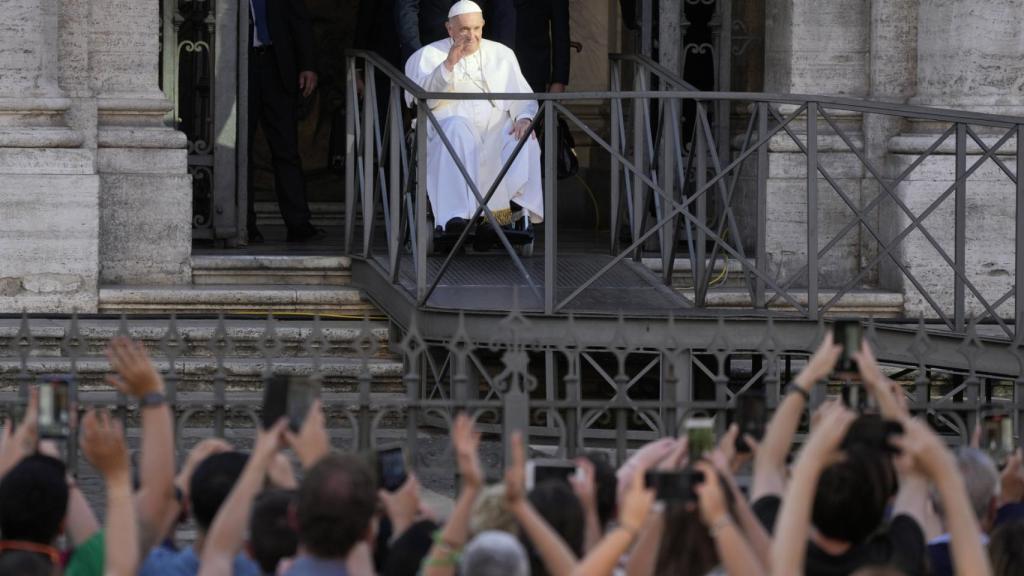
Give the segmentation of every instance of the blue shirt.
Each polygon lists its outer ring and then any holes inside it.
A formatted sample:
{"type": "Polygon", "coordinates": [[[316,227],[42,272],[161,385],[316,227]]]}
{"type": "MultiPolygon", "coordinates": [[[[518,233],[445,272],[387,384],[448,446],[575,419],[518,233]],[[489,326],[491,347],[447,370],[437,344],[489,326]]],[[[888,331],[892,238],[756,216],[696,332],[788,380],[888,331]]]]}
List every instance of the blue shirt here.
{"type": "MultiPolygon", "coordinates": [[[[191,546],[181,551],[174,551],[162,546],[153,549],[145,558],[139,572],[139,576],[197,576],[199,569],[199,559],[191,546]]],[[[234,557],[233,576],[261,576],[261,572],[256,563],[242,553],[234,557]]]]}
{"type": "Polygon", "coordinates": [[[344,559],[321,559],[306,555],[303,555],[296,558],[289,570],[285,574],[285,576],[348,576],[344,559]]]}

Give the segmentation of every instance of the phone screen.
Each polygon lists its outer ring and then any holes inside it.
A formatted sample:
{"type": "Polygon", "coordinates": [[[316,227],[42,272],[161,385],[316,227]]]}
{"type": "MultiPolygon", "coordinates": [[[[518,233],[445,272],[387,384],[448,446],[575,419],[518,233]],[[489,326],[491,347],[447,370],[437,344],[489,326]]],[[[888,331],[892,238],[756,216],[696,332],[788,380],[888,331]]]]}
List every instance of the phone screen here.
{"type": "Polygon", "coordinates": [[[69,434],[70,425],[69,404],[69,381],[61,379],[55,379],[50,381],[41,383],[39,387],[39,415],[38,426],[40,436],[44,438],[66,438],[69,434]]]}
{"type": "Polygon", "coordinates": [[[527,462],[527,471],[526,486],[528,490],[548,480],[554,480],[568,482],[571,477],[576,474],[578,469],[576,464],[570,460],[547,459],[536,459],[527,462]]]}
{"type": "Polygon", "coordinates": [[[265,381],[261,422],[264,428],[272,427],[281,417],[288,417],[290,429],[297,432],[301,427],[310,408],[317,395],[317,386],[308,377],[275,375],[265,381]]]}
{"type": "Polygon", "coordinates": [[[265,381],[261,422],[264,429],[270,428],[281,418],[287,415],[288,391],[288,377],[276,375],[265,381]]]}
{"type": "Polygon", "coordinates": [[[858,320],[839,320],[833,324],[833,338],[835,343],[842,346],[842,352],[838,360],[834,371],[835,375],[852,375],[858,372],[856,362],[853,358],[853,354],[861,349],[862,337],[862,326],[858,320]]]}
{"type": "Polygon", "coordinates": [[[294,431],[298,431],[302,425],[316,396],[316,388],[313,383],[308,378],[302,377],[290,377],[289,381],[287,397],[287,413],[290,428],[294,431]]]}
{"type": "Polygon", "coordinates": [[[684,501],[691,502],[696,501],[697,497],[694,488],[704,481],[704,473],[693,470],[684,470],[671,472],[659,471],[649,471],[645,473],[645,486],[655,491],[656,499],[662,501],[684,501]]]}
{"type": "Polygon", "coordinates": [[[1015,449],[1013,433],[1013,418],[1007,414],[986,415],[983,420],[982,439],[982,449],[989,453],[997,463],[1003,463],[1006,459],[1015,449]]]}
{"type": "Polygon", "coordinates": [[[760,441],[764,433],[766,422],[766,401],[765,396],[748,392],[737,399],[736,421],[739,427],[740,433],[736,440],[736,449],[741,452],[750,452],[751,448],[744,439],[745,435],[760,441]]]}
{"type": "Polygon", "coordinates": [[[714,418],[691,418],[686,420],[685,425],[688,438],[688,450],[690,461],[695,461],[701,458],[705,454],[713,450],[715,444],[714,425],[714,418]]]}
{"type": "Polygon", "coordinates": [[[376,454],[378,481],[380,487],[390,492],[394,492],[404,485],[408,476],[406,468],[406,461],[404,449],[400,447],[395,447],[386,449],[378,450],[376,454]]]}

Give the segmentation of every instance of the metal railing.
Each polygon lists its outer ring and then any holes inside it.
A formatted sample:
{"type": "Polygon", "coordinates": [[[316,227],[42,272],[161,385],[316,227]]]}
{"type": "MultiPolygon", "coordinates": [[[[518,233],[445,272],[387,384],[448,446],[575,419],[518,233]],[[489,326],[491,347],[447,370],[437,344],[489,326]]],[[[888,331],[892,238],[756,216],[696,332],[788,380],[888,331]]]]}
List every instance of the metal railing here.
{"type": "MultiPolygon", "coordinates": [[[[1024,269],[1024,183],[1016,176],[1024,166],[1024,150],[1010,146],[1024,135],[1024,119],[823,96],[696,92],[642,56],[613,56],[611,63],[611,91],[558,94],[487,94],[490,99],[540,101],[540,111],[530,130],[542,123],[550,135],[561,117],[586,138],[589,145],[610,159],[610,262],[571,288],[567,297],[558,296],[559,247],[558,180],[554,177],[555,138],[545,141],[544,279],[534,278],[503,233],[498,234],[512,264],[543,303],[543,314],[558,314],[622,260],[660,257],[663,280],[670,283],[681,255],[692,263],[693,286],[690,305],[706,309],[717,268],[727,259],[737,267],[752,310],[782,309],[812,321],[832,312],[845,297],[868,286],[887,288],[921,299],[921,314],[941,320],[947,328],[963,334],[971,315],[997,326],[1010,338],[1024,317],[1024,283],[1016,282],[1017,270],[1024,269]],[[990,181],[974,190],[968,180],[989,162],[1013,187],[1014,240],[1001,248],[1014,251],[1013,268],[1000,283],[981,284],[987,272],[968,267],[968,204],[994,201],[990,181]],[[867,116],[930,125],[936,132],[923,154],[907,154],[907,167],[894,174],[876,158],[870,158],[857,127],[867,116]],[[951,183],[942,185],[920,209],[911,206],[900,187],[927,161],[931,171],[948,166],[951,183]],[[732,135],[731,158],[720,157],[708,111],[722,107],[747,114],[746,132],[732,135]],[[769,162],[777,153],[799,158],[800,176],[783,176],[783,185],[801,188],[786,201],[770,190],[769,162]],[[605,137],[568,108],[573,102],[603,102],[609,111],[610,134],[605,137]],[[769,210],[785,208],[805,217],[792,227],[793,245],[778,248],[779,239],[771,237],[769,210]],[[869,181],[878,191],[850,191],[851,177],[833,171],[838,156],[861,172],[853,185],[869,181]],[[909,236],[935,255],[929,262],[911,261],[903,252],[909,236]],[[940,235],[926,225],[952,195],[954,208],[940,235]],[[779,250],[792,251],[800,261],[772,272],[770,262],[779,250]],[[844,259],[847,270],[824,276],[821,265],[830,259],[844,259]],[[834,213],[841,207],[840,222],[821,219],[826,207],[834,213]],[[634,77],[628,91],[622,75],[627,61],[634,77]],[[851,243],[859,248],[856,257],[838,253],[851,243]],[[663,90],[650,91],[651,75],[659,76],[663,90]],[[877,279],[882,269],[891,269],[889,285],[877,279]],[[628,225],[628,241],[620,242],[620,224],[628,225]],[[885,230],[880,221],[883,216],[896,222],[885,230]],[[953,230],[952,241],[939,240],[948,228],[953,230]],[[1008,167],[1007,154],[1016,160],[1016,171],[1008,167]],[[952,296],[941,294],[950,282],[952,296]]],[[[348,252],[369,258],[379,248],[373,244],[376,218],[383,215],[387,275],[397,284],[403,254],[413,254],[417,303],[424,307],[467,239],[467,228],[433,275],[428,272],[430,231],[426,190],[426,130],[417,130],[412,163],[404,144],[401,92],[411,95],[418,125],[439,127],[426,101],[480,99],[481,94],[428,94],[371,52],[349,52],[349,165],[347,204],[361,203],[362,247],[353,244],[355,209],[348,210],[348,252]],[[377,109],[372,82],[365,82],[367,94],[361,109],[356,90],[358,74],[385,74],[392,84],[387,114],[377,109]]],[[[477,213],[499,228],[486,204],[497,184],[483,191],[469,182],[478,203],[477,213]]],[[[452,146],[441,132],[441,143],[455,158],[452,146]]],[[[468,173],[456,158],[464,179],[468,173]]]]}
{"type": "MultiPolygon", "coordinates": [[[[101,351],[112,336],[126,335],[143,341],[166,378],[168,399],[174,408],[179,446],[208,436],[250,437],[258,421],[264,379],[276,374],[303,375],[319,380],[334,443],[338,448],[363,449],[402,441],[419,467],[451,470],[444,436],[455,411],[469,410],[494,444],[509,438],[507,430],[525,430],[532,446],[563,458],[593,450],[609,452],[619,462],[642,441],[679,434],[686,417],[714,416],[719,432],[725,429],[743,395],[760,394],[772,410],[828,326],[818,323],[799,333],[768,320],[738,334],[720,320],[704,329],[670,319],[657,321],[668,337],[634,338],[625,319],[601,346],[577,344],[593,337],[592,329],[578,321],[568,320],[559,334],[543,332],[518,310],[494,320],[489,341],[468,339],[463,318],[446,338],[430,337],[414,323],[400,332],[370,321],[338,323],[324,319],[137,319],[75,316],[62,320],[28,317],[0,318],[0,411],[10,415],[26,396],[27,388],[44,374],[65,373],[76,383],[71,392],[80,410],[102,404],[135,423],[132,403],[102,383],[109,367],[101,351]]],[[[1024,411],[1024,346],[1018,344],[1001,353],[981,336],[976,323],[971,323],[952,354],[938,347],[938,340],[951,338],[947,331],[929,331],[922,322],[898,350],[884,337],[880,325],[868,323],[864,337],[875,345],[887,373],[902,385],[911,411],[926,415],[951,443],[963,443],[983,416],[997,414],[1013,420],[1013,434],[1018,437],[1024,411]],[[961,356],[959,369],[950,369],[950,355],[961,356]],[[1016,362],[998,361],[1000,353],[1009,354],[1016,362]]],[[[815,389],[812,406],[839,392],[839,381],[815,389]]]]}

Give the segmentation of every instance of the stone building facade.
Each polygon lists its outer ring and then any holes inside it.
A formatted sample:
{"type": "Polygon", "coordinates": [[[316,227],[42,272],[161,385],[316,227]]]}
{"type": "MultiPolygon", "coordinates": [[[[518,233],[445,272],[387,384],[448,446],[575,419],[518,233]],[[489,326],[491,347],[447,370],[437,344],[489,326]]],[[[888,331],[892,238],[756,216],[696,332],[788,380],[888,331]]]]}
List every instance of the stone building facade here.
{"type": "MultiPolygon", "coordinates": [[[[0,7],[0,198],[0,311],[89,312],[99,309],[99,286],[184,285],[191,283],[192,191],[186,136],[167,125],[169,102],[160,88],[160,3],[154,0],[5,0],[0,7]]],[[[759,3],[764,23],[764,68],[759,82],[767,92],[838,95],[882,101],[1011,114],[1024,113],[1024,0],[731,0],[737,13],[759,3]]],[[[989,165],[973,176],[971,214],[980,224],[970,228],[969,269],[988,293],[1006,292],[1013,270],[1012,234],[1014,186],[989,165]]],[[[802,217],[806,164],[802,155],[779,139],[771,155],[769,234],[771,267],[784,272],[806,258],[802,217]]],[[[603,54],[622,48],[623,32],[616,0],[573,0],[574,37],[587,39],[586,51],[575,57],[574,84],[593,90],[605,85],[608,67],[603,54]]],[[[841,118],[871,159],[896,174],[934,141],[936,126],[872,116],[847,115],[841,118]]],[[[899,186],[898,193],[910,207],[923,207],[939,185],[953,181],[952,148],[947,145],[899,186]]],[[[877,183],[840,142],[821,152],[845,189],[863,201],[877,192],[877,183]]],[[[853,233],[822,264],[822,281],[841,281],[870,261],[878,245],[853,233]]],[[[923,239],[912,234],[899,248],[901,259],[922,272],[923,280],[938,291],[952,291],[950,274],[928,275],[929,265],[939,258],[923,239]]],[[[683,40],[672,37],[672,19],[697,0],[660,0],[662,61],[678,62],[683,40]]],[[[865,284],[904,293],[908,311],[928,311],[901,276],[883,264],[866,278],[865,284]]],[[[834,196],[824,194],[820,207],[824,243],[833,225],[850,217],[834,196]]],[[[875,213],[880,229],[894,233],[908,223],[895,211],[882,208],[875,213]]],[[[950,213],[942,208],[929,220],[943,242],[948,238],[950,213]]]]}

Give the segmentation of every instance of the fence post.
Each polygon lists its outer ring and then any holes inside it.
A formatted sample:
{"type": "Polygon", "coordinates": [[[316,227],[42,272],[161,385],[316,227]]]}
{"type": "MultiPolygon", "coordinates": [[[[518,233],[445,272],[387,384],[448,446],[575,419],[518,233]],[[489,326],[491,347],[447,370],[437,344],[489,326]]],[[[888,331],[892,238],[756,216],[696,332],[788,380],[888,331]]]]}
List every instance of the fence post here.
{"type": "Polygon", "coordinates": [[[346,254],[351,255],[354,235],[356,178],[355,172],[356,158],[356,96],[356,58],[350,56],[347,60],[346,104],[346,139],[345,144],[346,152],[345,175],[345,215],[344,248],[346,254]]]}
{"type": "Polygon", "coordinates": [[[416,133],[417,143],[416,152],[417,156],[416,167],[416,232],[418,236],[415,259],[416,263],[416,273],[417,301],[426,304],[425,300],[428,288],[427,283],[428,279],[427,268],[428,249],[433,232],[428,225],[427,216],[427,134],[428,130],[427,105],[426,100],[418,100],[417,105],[417,128],[416,133]]]}
{"type": "MultiPolygon", "coordinates": [[[[769,142],[765,142],[758,148],[756,179],[756,268],[759,274],[755,280],[755,300],[754,304],[756,308],[765,308],[766,304],[765,283],[763,278],[767,275],[767,187],[769,164],[769,142]]],[[[759,102],[757,107],[758,121],[758,142],[768,136],[768,126],[769,104],[765,102],[759,102]]]]}
{"type": "MultiPolygon", "coordinates": [[[[695,148],[696,162],[696,188],[695,193],[699,195],[696,200],[696,219],[699,224],[707,225],[707,198],[709,193],[707,189],[707,169],[708,143],[704,131],[698,127],[696,131],[696,144],[695,148]]],[[[695,234],[695,254],[690,255],[695,261],[691,263],[691,267],[695,289],[695,302],[698,307],[704,307],[707,287],[704,282],[705,278],[710,276],[704,272],[707,264],[706,247],[706,233],[703,228],[696,227],[695,234]]],[[[702,118],[706,118],[705,104],[701,101],[695,101],[697,122],[702,118]]]]}
{"type": "Polygon", "coordinates": [[[818,258],[818,153],[817,132],[818,102],[809,102],[807,110],[807,228],[808,286],[808,318],[813,321],[818,319],[818,283],[819,277],[818,258]]]}
{"type": "MultiPolygon", "coordinates": [[[[622,111],[622,99],[616,96],[612,96],[610,104],[611,116],[610,133],[610,145],[613,152],[610,156],[611,167],[610,172],[610,203],[609,216],[610,228],[609,232],[610,238],[609,253],[614,255],[618,244],[621,184],[620,169],[620,163],[615,153],[621,153],[620,124],[620,115],[622,111]]],[[[621,61],[613,60],[611,64],[611,91],[617,94],[621,89],[621,61]]]]}
{"type": "Polygon", "coordinates": [[[1015,326],[1014,331],[1019,340],[1021,326],[1024,326],[1024,124],[1017,125],[1016,154],[1017,164],[1015,238],[1014,307],[1015,326]]]}
{"type": "Polygon", "coordinates": [[[966,248],[966,162],[967,126],[958,122],[956,132],[955,203],[954,225],[955,235],[954,245],[955,251],[954,257],[956,274],[954,280],[954,329],[958,332],[963,332],[966,325],[966,313],[965,286],[962,279],[965,270],[966,248]]]}
{"type": "Polygon", "coordinates": [[[367,60],[365,64],[364,86],[363,121],[363,158],[362,162],[363,176],[362,201],[363,219],[363,256],[368,258],[370,254],[370,247],[375,215],[375,204],[374,199],[375,193],[376,159],[375,152],[376,146],[375,137],[378,126],[377,122],[375,72],[373,63],[367,60]]]}
{"type": "Polygon", "coordinates": [[[401,148],[404,144],[405,140],[402,133],[403,119],[401,103],[401,91],[392,79],[390,90],[389,103],[390,147],[389,156],[390,165],[388,189],[389,195],[390,218],[389,251],[389,264],[390,280],[393,284],[398,282],[399,274],[402,229],[402,213],[401,202],[404,191],[401,176],[401,148]]]}
{"type": "Polygon", "coordinates": [[[544,101],[545,110],[544,115],[545,126],[544,151],[544,201],[545,207],[544,268],[545,272],[544,281],[544,308],[545,314],[551,314],[555,312],[557,293],[557,231],[558,226],[556,189],[557,185],[556,157],[557,153],[557,111],[552,100],[544,101]]]}

